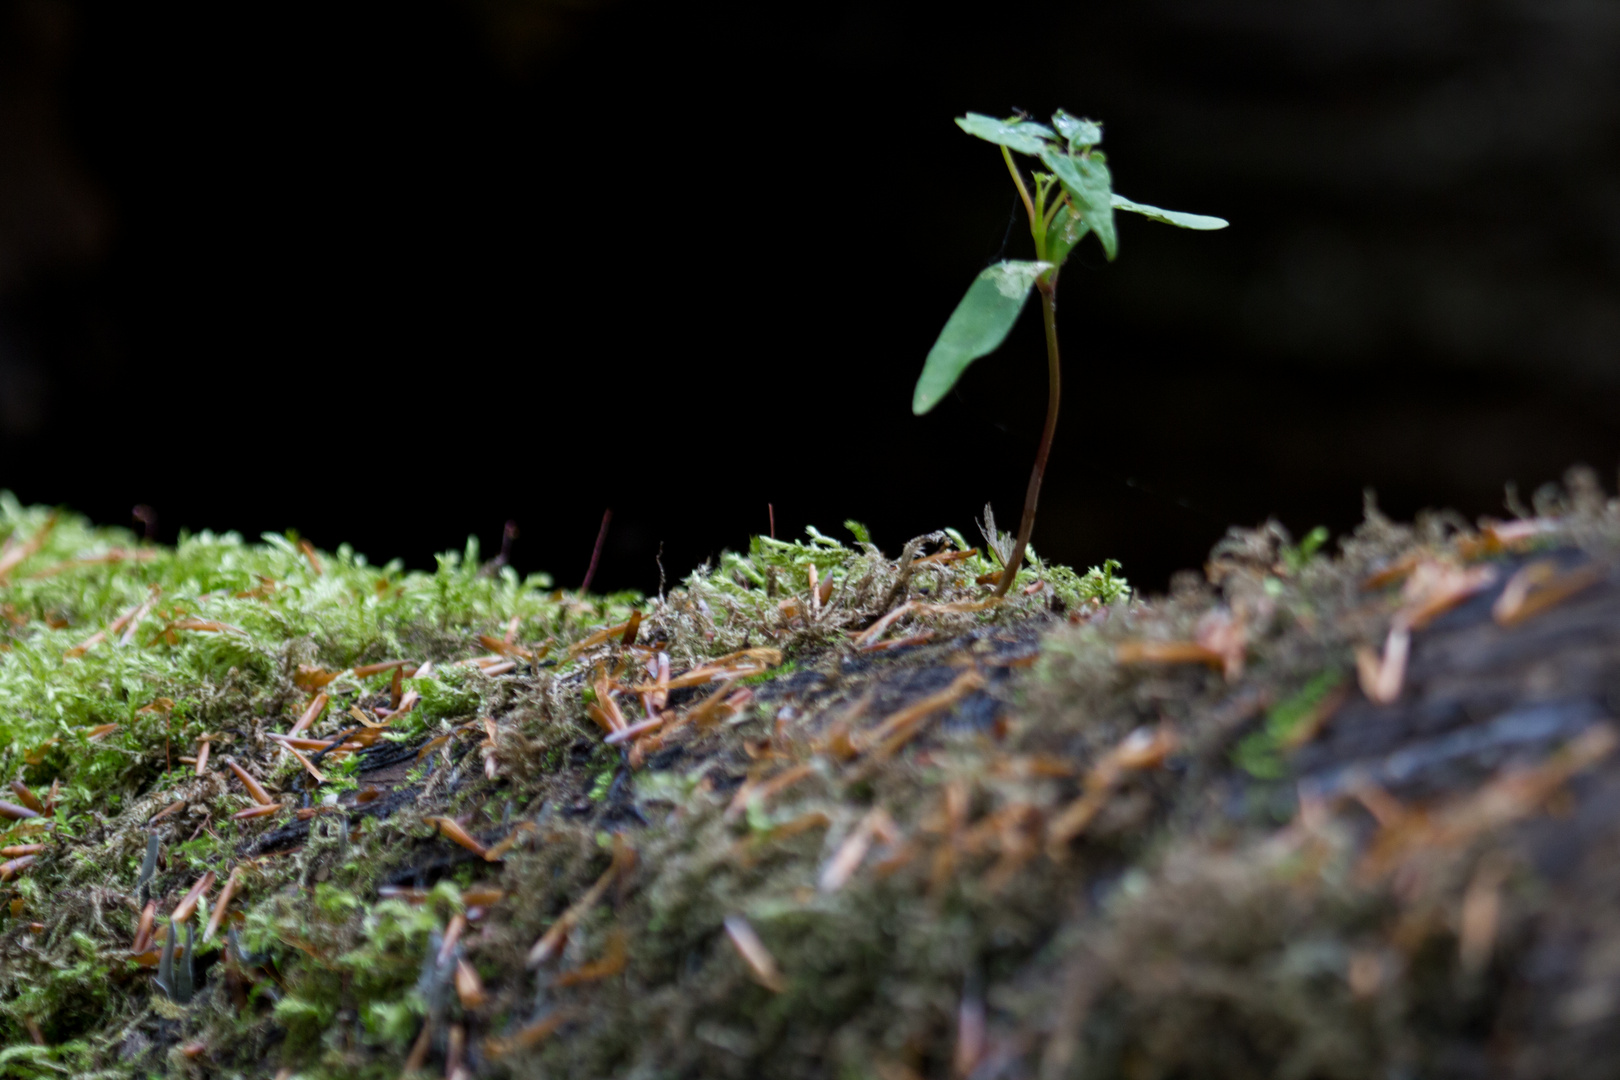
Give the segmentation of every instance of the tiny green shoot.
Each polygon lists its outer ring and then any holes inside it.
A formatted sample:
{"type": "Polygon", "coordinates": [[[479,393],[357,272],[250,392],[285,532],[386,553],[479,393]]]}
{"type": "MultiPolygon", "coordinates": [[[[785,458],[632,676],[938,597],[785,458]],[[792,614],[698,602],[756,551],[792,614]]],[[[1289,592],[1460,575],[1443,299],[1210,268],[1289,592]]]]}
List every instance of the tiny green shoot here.
{"type": "Polygon", "coordinates": [[[1312,559],[1331,537],[1330,531],[1324,526],[1317,526],[1307,533],[1297,545],[1285,545],[1281,552],[1281,559],[1284,566],[1290,574],[1297,575],[1312,559]]]}
{"type": "Polygon", "coordinates": [[[929,353],[914,392],[913,412],[927,414],[954,386],[970,363],[998,348],[1016,323],[1033,288],[1040,291],[1048,356],[1049,388],[1047,416],[1027,490],[1018,536],[996,586],[995,595],[1004,596],[1018,574],[1034,524],[1037,502],[1059,411],[1061,382],[1055,301],[1059,271],[1083,236],[1094,233],[1110,262],[1118,255],[1114,211],[1130,212],[1182,228],[1209,230],[1227,227],[1225,219],[1160,209],[1115,195],[1104,153],[1096,149],[1102,138],[1102,125],[1058,111],[1049,126],[1018,117],[1002,120],[972,112],[955,121],[965,132],[998,145],[1027,214],[1035,250],[1035,260],[1001,260],[980,273],[952,314],[929,353]],[[1013,158],[1014,153],[1036,158],[1049,171],[1034,171],[1028,183],[1013,158]]]}

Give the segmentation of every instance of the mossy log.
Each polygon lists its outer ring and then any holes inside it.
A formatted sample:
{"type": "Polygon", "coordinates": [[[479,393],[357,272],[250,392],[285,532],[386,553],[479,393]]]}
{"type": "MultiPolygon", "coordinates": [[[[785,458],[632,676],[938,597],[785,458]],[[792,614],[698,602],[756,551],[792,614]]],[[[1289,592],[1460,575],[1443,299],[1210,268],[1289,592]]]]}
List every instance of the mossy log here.
{"type": "Polygon", "coordinates": [[[171,549],[0,499],[0,733],[18,815],[6,820],[0,940],[0,1076],[444,1076],[1163,1077],[1605,1076],[1613,1069],[1620,987],[1620,929],[1612,903],[1620,838],[1620,507],[1579,472],[1530,519],[1473,525],[1439,514],[1400,526],[1375,513],[1330,555],[1274,526],[1234,531],[1162,598],[1134,598],[1110,566],[1082,574],[1031,559],[1002,603],[990,598],[998,563],[950,531],[911,542],[893,559],[868,542],[756,540],[659,597],[578,595],[462,552],[425,575],[276,537],[194,536],[171,549]]]}

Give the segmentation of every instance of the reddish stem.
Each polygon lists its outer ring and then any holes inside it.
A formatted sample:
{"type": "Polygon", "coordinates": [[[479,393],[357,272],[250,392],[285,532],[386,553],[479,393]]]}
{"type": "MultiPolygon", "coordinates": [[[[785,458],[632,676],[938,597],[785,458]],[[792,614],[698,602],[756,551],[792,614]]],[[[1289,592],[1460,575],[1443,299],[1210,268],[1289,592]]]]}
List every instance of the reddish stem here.
{"type": "Polygon", "coordinates": [[[1004,596],[1011,587],[1021,564],[1033,528],[1041,485],[1051,449],[1059,411],[1061,392],[1061,375],[1055,317],[1056,275],[1054,271],[1039,282],[1049,361],[1049,397],[1046,421],[1027,489],[1019,531],[1013,552],[1002,572],[994,593],[996,597],[1004,596]]]}
{"type": "Polygon", "coordinates": [[[607,508],[604,514],[587,571],[579,591],[582,595],[588,591],[597,567],[599,558],[608,530],[612,514],[611,508],[607,508]]]}

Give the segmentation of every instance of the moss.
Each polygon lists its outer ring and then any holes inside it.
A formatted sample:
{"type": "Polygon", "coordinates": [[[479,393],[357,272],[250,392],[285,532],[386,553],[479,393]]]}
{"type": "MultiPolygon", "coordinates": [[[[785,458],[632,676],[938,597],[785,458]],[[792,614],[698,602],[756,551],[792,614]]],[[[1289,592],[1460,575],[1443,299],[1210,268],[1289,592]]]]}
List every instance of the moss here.
{"type": "Polygon", "coordinates": [[[1286,774],[1287,766],[1282,757],[1286,748],[1314,712],[1320,708],[1333,692],[1344,684],[1346,677],[1341,670],[1328,670],[1313,676],[1300,690],[1269,710],[1263,728],[1250,734],[1237,744],[1233,757],[1234,762],[1251,776],[1261,780],[1277,780],[1286,774]]]}
{"type": "MultiPolygon", "coordinates": [[[[1463,844],[1398,880],[1365,874],[1370,827],[1351,805],[1304,830],[1295,793],[1331,695],[1348,689],[1354,647],[1379,645],[1400,594],[1362,591],[1367,574],[1413,552],[1455,556],[1480,537],[1435,519],[1400,527],[1375,515],[1333,557],[1274,528],[1232,533],[1213,552],[1209,575],[1150,602],[1132,596],[1113,563],[1082,574],[1030,558],[1008,604],[984,604],[994,563],[943,532],[890,559],[852,524],[856,547],[813,532],[801,543],[758,538],[659,597],[583,597],[480,565],[475,545],[417,574],[346,551],[306,553],[292,538],[200,534],[158,549],[66,514],[0,590],[0,764],[59,801],[45,854],[5,888],[0,916],[0,1038],[0,1075],[260,1075],[285,1066],[307,1076],[395,1075],[425,1026],[436,1071],[458,1026],[476,1071],[516,1075],[899,1076],[950,1072],[964,1008],[985,1015],[987,1057],[1050,1076],[1195,1075],[1212,1060],[1237,1073],[1368,1076],[1445,1053],[1505,999],[1487,987],[1441,1009],[1465,979],[1448,919],[1474,878],[1479,849],[1463,844]],[[305,710],[314,677],[394,657],[436,665],[432,675],[404,680],[422,699],[368,755],[320,762],[350,830],[346,840],[334,815],[231,821],[250,801],[220,762],[228,753],[289,804],[302,801],[305,770],[271,741],[305,710]],[[152,816],[179,804],[155,824],[163,855],[150,889],[165,914],[203,872],[241,873],[231,909],[242,956],[201,947],[202,989],[188,1006],[153,997],[150,971],[128,959],[141,903],[134,886],[152,816]],[[630,750],[606,745],[586,706],[603,707],[593,683],[646,684],[651,642],[679,673],[744,649],[772,649],[768,673],[724,661],[733,710],[698,719],[714,683],[672,690],[667,708],[685,723],[630,750]],[[1122,644],[1186,641],[1241,624],[1243,670],[1121,664],[1122,644]],[[954,703],[917,719],[906,743],[850,756],[850,742],[943,693],[954,703]],[[1178,749],[1155,768],[1108,765],[1138,729],[1172,731],[1178,749]],[[782,973],[780,993],[762,986],[724,927],[745,918],[782,973]],[[465,663],[505,644],[513,620],[517,671],[491,678],[465,663]],[[1053,838],[1090,787],[1106,794],[1079,834],[1053,838]],[[505,857],[493,863],[446,838],[441,815],[505,857]],[[461,961],[480,974],[485,1000],[462,1002],[453,978],[461,961]],[[531,970],[529,950],[563,921],[556,956],[531,970]],[[151,598],[141,621],[66,655],[151,598]],[[1352,989],[1351,969],[1387,980],[1372,1002],[1352,989]],[[208,776],[177,761],[212,736],[208,776]],[[835,889],[828,868],[857,848],[862,856],[835,889]],[[897,622],[868,641],[877,618],[899,610],[897,622]],[[616,630],[640,611],[636,645],[616,630]]],[[[392,673],[327,681],[331,704],[310,730],[334,736],[390,705],[392,673]]],[[[1573,484],[1558,541],[1599,555],[1620,549],[1620,513],[1573,484]]],[[[1530,878],[1504,896],[1503,949],[1547,903],[1530,878]]],[[[37,537],[50,515],[0,498],[0,539],[37,537]]],[[[646,717],[639,690],[612,694],[629,724],[646,717]]]]}

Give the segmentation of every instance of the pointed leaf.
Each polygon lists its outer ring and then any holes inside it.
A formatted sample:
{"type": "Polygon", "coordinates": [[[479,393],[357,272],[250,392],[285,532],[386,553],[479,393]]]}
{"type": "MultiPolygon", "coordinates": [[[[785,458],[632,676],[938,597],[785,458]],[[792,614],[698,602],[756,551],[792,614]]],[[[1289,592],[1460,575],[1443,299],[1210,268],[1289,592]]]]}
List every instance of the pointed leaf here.
{"type": "Polygon", "coordinates": [[[1050,128],[1038,123],[1016,120],[1002,120],[976,113],[970,113],[955,121],[963,130],[974,136],[1031,156],[1038,156],[1047,144],[1045,140],[1056,138],[1055,133],[1050,128]]]}
{"type": "Polygon", "coordinates": [[[1072,149],[1078,151],[1102,142],[1102,126],[1091,120],[1073,117],[1060,109],[1051,118],[1059,134],[1068,141],[1072,149]]]}
{"type": "Polygon", "coordinates": [[[969,364],[999,347],[1017,320],[1038,277],[1054,265],[1048,262],[1005,260],[990,267],[979,274],[947,322],[927,358],[914,392],[913,410],[918,416],[928,412],[951,390],[969,364]]]}
{"type": "Polygon", "coordinates": [[[1083,220],[1097,236],[1109,261],[1117,256],[1117,236],[1114,223],[1110,172],[1104,163],[1090,156],[1075,157],[1048,146],[1040,155],[1043,162],[1056,175],[1077,208],[1083,220]]]}
{"type": "Polygon", "coordinates": [[[1073,248],[1089,230],[1089,226],[1080,218],[1071,213],[1070,209],[1065,205],[1059,209],[1048,229],[1046,244],[1046,253],[1048,260],[1057,266],[1062,266],[1073,248]]]}
{"type": "Polygon", "coordinates": [[[1229,222],[1218,217],[1167,210],[1145,204],[1139,204],[1116,194],[1111,197],[1112,206],[1117,209],[1139,214],[1164,223],[1195,230],[1215,230],[1228,227],[1229,222]]]}

